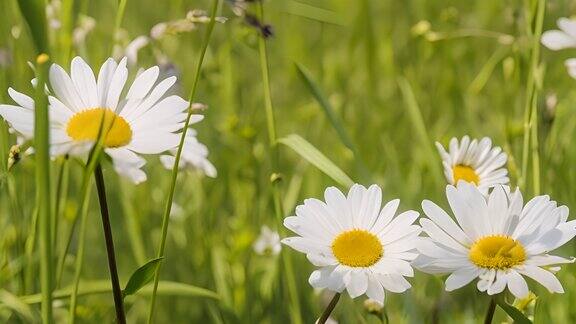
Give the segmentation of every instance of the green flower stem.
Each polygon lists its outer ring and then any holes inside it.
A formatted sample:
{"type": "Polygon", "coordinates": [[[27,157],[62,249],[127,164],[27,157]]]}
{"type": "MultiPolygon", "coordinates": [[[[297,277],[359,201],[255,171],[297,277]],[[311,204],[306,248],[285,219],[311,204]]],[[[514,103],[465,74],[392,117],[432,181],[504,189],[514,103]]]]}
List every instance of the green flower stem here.
{"type": "MultiPolygon", "coordinates": [[[[110,129],[104,129],[104,115],[102,115],[98,133],[97,141],[91,150],[89,155],[87,164],[84,170],[81,192],[81,206],[77,213],[69,233],[68,240],[58,267],[59,274],[58,283],[59,285],[63,270],[65,258],[78,220],[81,219],[79,243],[79,247],[77,252],[74,277],[74,281],[71,294],[71,299],[69,313],[69,323],[75,323],[75,317],[79,285],[83,265],[86,223],[90,198],[90,183],[91,173],[95,174],[100,201],[107,248],[107,252],[110,252],[108,237],[110,237],[113,262],[116,270],[115,262],[115,258],[111,233],[106,231],[106,223],[110,229],[109,222],[108,211],[106,202],[104,182],[99,162],[101,151],[102,153],[105,136],[110,129]]],[[[119,284],[114,285],[114,276],[118,282],[117,271],[111,271],[112,285],[116,305],[116,296],[119,284]]],[[[110,253],[107,253],[109,260],[110,264],[110,253]]],[[[119,318],[118,323],[124,323],[119,318]]],[[[114,121],[109,125],[113,125],[114,121]]]]}
{"type": "Polygon", "coordinates": [[[116,43],[116,38],[117,34],[121,27],[124,16],[127,3],[127,0],[119,0],[119,2],[115,20],[114,28],[112,34],[111,47],[109,52],[112,53],[114,48],[114,46],[116,43]]]}
{"type": "MultiPolygon", "coordinates": [[[[259,39],[259,53],[263,84],[263,88],[269,143],[269,152],[273,169],[271,177],[272,183],[272,191],[274,206],[278,229],[282,232],[283,227],[282,225],[284,217],[281,196],[279,171],[279,155],[272,98],[271,93],[268,58],[265,38],[262,35],[259,39]]],[[[302,318],[295,277],[290,253],[283,252],[282,255],[283,266],[285,273],[284,278],[290,301],[290,314],[292,323],[302,323],[302,318]]],[[[259,19],[264,22],[264,7],[262,1],[258,1],[259,13],[259,19]]]]}
{"type": "Polygon", "coordinates": [[[323,324],[327,321],[338,302],[341,294],[340,293],[336,293],[333,297],[328,305],[317,322],[317,324],[323,324]]]}
{"type": "Polygon", "coordinates": [[[49,129],[48,99],[44,91],[44,89],[48,73],[49,57],[45,54],[40,54],[37,59],[36,71],[37,73],[37,85],[35,91],[35,119],[34,132],[36,167],[36,181],[39,230],[41,281],[41,288],[43,296],[42,307],[42,319],[43,323],[53,323],[52,304],[53,276],[52,265],[51,210],[50,181],[49,129]]]}
{"type": "MultiPolygon", "coordinates": [[[[171,177],[170,187],[164,210],[162,224],[162,234],[157,253],[158,258],[164,257],[164,253],[168,229],[169,220],[179,167],[179,163],[192,113],[191,107],[195,97],[198,84],[203,63],[215,23],[215,19],[220,0],[213,0],[213,3],[210,16],[210,21],[207,25],[199,57],[197,63],[192,87],[189,98],[189,102],[188,113],[184,125],[176,155],[171,177]]],[[[153,288],[148,317],[148,324],[153,322],[155,302],[161,268],[163,262],[161,262],[155,271],[153,288]]]]}
{"type": "Polygon", "coordinates": [[[69,323],[74,324],[75,322],[76,307],[77,303],[78,292],[82,269],[84,256],[85,242],[86,227],[89,203],[90,201],[90,195],[91,191],[90,180],[91,179],[89,174],[85,174],[84,177],[82,189],[82,204],[79,211],[80,215],[75,218],[80,218],[80,225],[78,243],[78,249],[76,257],[74,280],[71,295],[69,311],[69,323]]]}
{"type": "Polygon", "coordinates": [[[124,309],[122,292],[119,281],[113,240],[109,214],[106,197],[105,185],[101,165],[97,164],[94,172],[98,195],[100,206],[107,253],[109,267],[114,300],[116,313],[117,322],[120,324],[126,324],[126,319],[124,309]]]}
{"type": "Polygon", "coordinates": [[[491,324],[493,319],[496,307],[496,300],[494,296],[492,299],[491,297],[490,303],[485,316],[484,324],[491,324]]]}

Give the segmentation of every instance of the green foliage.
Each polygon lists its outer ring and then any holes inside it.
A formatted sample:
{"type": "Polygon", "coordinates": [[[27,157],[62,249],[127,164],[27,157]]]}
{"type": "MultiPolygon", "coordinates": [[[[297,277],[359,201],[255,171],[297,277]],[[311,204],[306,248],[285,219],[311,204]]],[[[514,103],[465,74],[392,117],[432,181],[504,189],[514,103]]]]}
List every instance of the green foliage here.
{"type": "Polygon", "coordinates": [[[278,140],[278,142],[284,144],[289,147],[301,156],[335,181],[344,187],[349,187],[354,183],[352,179],[324,155],[320,151],[307,141],[298,135],[292,134],[278,140]]]}
{"type": "MultiPolygon", "coordinates": [[[[508,153],[513,186],[518,184],[525,170],[525,202],[539,190],[573,209],[576,204],[576,147],[573,140],[576,135],[575,82],[567,75],[563,60],[575,56],[574,50],[554,52],[541,48],[541,60],[534,63],[530,57],[535,42],[528,27],[535,25],[534,1],[316,0],[263,1],[274,36],[266,40],[279,151],[278,168],[279,195],[285,216],[294,214],[294,207],[308,197],[321,197],[325,188],[335,184],[345,189],[354,181],[383,186],[385,200],[401,198],[401,210],[420,209],[421,200],[430,199],[447,208],[442,167],[433,142],[447,143],[452,136],[489,136],[508,153]],[[538,147],[530,140],[525,162],[523,157],[525,112],[536,111],[538,147]],[[533,175],[535,157],[539,157],[540,179],[533,175]]],[[[157,253],[162,239],[162,215],[170,209],[155,315],[156,323],[274,323],[291,321],[282,256],[259,256],[252,248],[263,224],[279,231],[271,192],[269,146],[258,50],[259,33],[234,14],[225,0],[217,13],[230,19],[224,24],[217,23],[200,72],[194,100],[208,105],[203,122],[193,125],[219,173],[215,180],[182,170],[175,185],[155,155],[146,158],[147,183],[135,186],[118,177],[109,161],[103,161],[121,284],[129,283],[134,270],[157,253]],[[166,206],[168,194],[174,188],[173,204],[166,206]]],[[[44,0],[0,1],[0,104],[14,104],[5,91],[9,87],[33,95],[30,79],[35,76],[26,61],[35,61],[37,52],[51,51],[51,59],[68,67],[70,57],[81,54],[95,69],[110,55],[113,47],[120,49],[161,22],[183,19],[188,9],[210,10],[211,0],[62,1],[62,28],[54,29],[45,21],[44,0]],[[95,27],[80,43],[69,33],[87,16],[94,18],[95,27]],[[118,7],[126,6],[122,19],[116,15],[118,7]]],[[[39,322],[41,294],[39,235],[42,231],[35,168],[40,157],[27,154],[7,173],[5,160],[16,139],[2,122],[0,129],[0,298],[0,323],[39,322]]],[[[58,230],[54,235],[54,258],[61,262],[62,277],[54,285],[54,322],[66,322],[70,299],[78,278],[77,323],[112,323],[114,310],[98,210],[94,193],[84,189],[84,161],[69,160],[68,199],[59,206],[58,230]],[[85,241],[82,275],[76,278],[75,273],[81,241],[85,241]],[[80,239],[80,219],[85,218],[85,235],[80,239]]],[[[489,297],[478,293],[474,284],[450,293],[444,292],[443,278],[416,273],[409,292],[386,295],[386,312],[390,323],[423,323],[435,315],[440,323],[476,323],[482,320],[489,297]]],[[[137,69],[159,64],[163,74],[178,74],[178,94],[186,98],[193,86],[206,25],[197,23],[194,30],[157,39],[139,51],[137,64],[130,69],[129,81],[134,79],[137,69]]],[[[538,323],[576,323],[574,265],[566,265],[558,274],[566,294],[551,294],[534,282],[528,283],[538,298],[534,312],[530,307],[524,314],[538,323]]],[[[289,253],[303,323],[313,323],[327,303],[325,295],[312,290],[307,279],[314,267],[305,257],[283,246],[282,253],[289,253]]],[[[379,319],[364,310],[362,298],[352,300],[344,293],[332,317],[343,323],[376,323],[379,319]]],[[[145,323],[153,287],[140,279],[139,291],[125,298],[129,323],[145,323]]],[[[555,29],[557,19],[574,11],[572,0],[547,1],[542,30],[555,29]]],[[[500,323],[519,314],[501,303],[493,322],[500,323]]],[[[58,161],[51,161],[49,194],[55,195],[58,161]]],[[[556,253],[563,256],[576,255],[576,245],[569,244],[556,253]]],[[[257,5],[248,4],[248,13],[256,15],[257,5]]]]}
{"type": "Polygon", "coordinates": [[[519,324],[530,324],[532,323],[523,313],[513,306],[506,303],[506,301],[501,298],[497,298],[496,301],[497,305],[505,311],[514,321],[514,323],[519,324]]]}
{"type": "Polygon", "coordinates": [[[127,284],[123,290],[123,294],[124,298],[135,293],[151,282],[154,278],[154,274],[162,261],[163,258],[157,258],[149,261],[137,269],[130,277],[127,284]]]}
{"type": "Polygon", "coordinates": [[[18,0],[21,12],[30,30],[33,41],[38,54],[44,53],[49,54],[48,38],[45,4],[45,0],[18,0]]]}

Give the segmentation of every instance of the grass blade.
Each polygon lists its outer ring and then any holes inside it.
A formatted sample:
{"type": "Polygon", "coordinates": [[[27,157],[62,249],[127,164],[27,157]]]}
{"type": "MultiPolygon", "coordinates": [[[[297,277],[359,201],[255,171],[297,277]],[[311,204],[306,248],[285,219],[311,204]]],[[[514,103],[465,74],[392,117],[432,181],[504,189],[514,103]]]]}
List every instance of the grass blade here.
{"type": "Polygon", "coordinates": [[[506,312],[514,321],[514,323],[521,324],[531,324],[532,322],[526,317],[516,308],[508,304],[503,300],[500,298],[496,298],[496,302],[498,306],[506,312]]]}
{"type": "Polygon", "coordinates": [[[35,108],[34,143],[36,162],[36,172],[37,198],[40,241],[41,259],[41,283],[43,295],[42,310],[42,315],[43,323],[53,323],[52,310],[52,296],[53,282],[52,259],[52,240],[51,236],[52,232],[51,212],[50,177],[49,134],[49,123],[48,100],[44,90],[48,74],[49,58],[47,54],[40,54],[37,59],[37,85],[35,91],[35,108]]]}
{"type": "Polygon", "coordinates": [[[135,294],[138,291],[153,280],[155,271],[156,271],[162,258],[157,258],[149,261],[145,264],[136,270],[131,276],[123,291],[123,297],[135,294]]]}
{"type": "MultiPolygon", "coordinates": [[[[220,299],[219,295],[213,291],[203,288],[183,283],[170,281],[160,281],[158,285],[158,294],[168,296],[177,296],[193,298],[206,298],[218,300],[220,299]]],[[[84,281],[79,284],[78,296],[84,296],[102,294],[109,294],[111,291],[110,280],[97,280],[95,281],[84,281]]],[[[59,300],[70,298],[74,286],[68,286],[68,287],[54,291],[54,298],[59,300]]],[[[41,302],[42,298],[41,294],[34,294],[20,297],[21,301],[28,304],[37,304],[41,302]]],[[[152,283],[144,287],[134,295],[139,296],[151,296],[153,289],[152,283]]],[[[0,301],[0,305],[3,305],[1,299],[0,301]]]]}
{"type": "Polygon", "coordinates": [[[303,138],[296,134],[292,134],[278,140],[278,142],[283,144],[289,147],[305,159],[342,186],[349,187],[353,185],[354,181],[343,171],[322,153],[311,144],[303,138]]]}
{"type": "MultiPolygon", "coordinates": [[[[158,258],[163,257],[165,248],[168,229],[169,220],[179,168],[179,164],[188,128],[192,114],[192,108],[191,106],[194,101],[206,52],[210,41],[215,24],[215,20],[220,1],[218,0],[213,0],[212,8],[210,14],[210,21],[207,25],[199,57],[197,62],[194,79],[188,102],[189,102],[188,113],[182,131],[179,145],[175,156],[175,160],[171,177],[170,187],[164,210],[162,224],[162,234],[157,253],[158,258]]],[[[153,323],[154,310],[156,295],[156,290],[158,286],[161,264],[156,269],[155,273],[152,297],[150,303],[149,313],[147,323],[153,323]]]]}
{"type": "Polygon", "coordinates": [[[343,144],[356,154],[357,151],[350,137],[346,131],[340,119],[335,113],[333,108],[320,88],[313,79],[309,71],[302,65],[298,63],[295,63],[298,73],[298,74],[310,92],[322,108],[338,135],[343,144]]]}
{"type": "MultiPolygon", "coordinates": [[[[405,102],[408,113],[417,136],[421,143],[421,144],[426,151],[428,156],[432,157],[436,156],[435,150],[433,148],[433,144],[428,134],[427,128],[425,123],[419,106],[411,86],[407,79],[401,77],[398,82],[401,92],[405,102]]],[[[442,172],[439,168],[439,164],[435,163],[435,159],[429,158],[427,161],[434,177],[435,181],[438,183],[442,183],[442,172]]]]}
{"type": "Polygon", "coordinates": [[[34,44],[38,54],[43,53],[49,53],[46,16],[45,8],[43,0],[18,0],[18,4],[21,12],[29,27],[34,44]]]}

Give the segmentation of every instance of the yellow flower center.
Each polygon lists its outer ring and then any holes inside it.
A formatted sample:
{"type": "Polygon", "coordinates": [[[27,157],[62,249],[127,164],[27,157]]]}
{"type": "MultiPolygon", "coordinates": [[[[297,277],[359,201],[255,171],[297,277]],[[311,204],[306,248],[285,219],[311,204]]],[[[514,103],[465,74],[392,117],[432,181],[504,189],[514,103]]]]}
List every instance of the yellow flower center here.
{"type": "Polygon", "coordinates": [[[476,241],[472,246],[469,253],[469,258],[476,266],[483,268],[504,270],[523,263],[525,261],[526,257],[525,251],[522,245],[517,241],[508,236],[502,235],[493,235],[483,237],[476,241]]]}
{"type": "Polygon", "coordinates": [[[476,185],[480,184],[479,183],[479,177],[476,173],[474,169],[469,166],[463,165],[457,165],[453,167],[453,175],[454,183],[456,183],[460,180],[463,180],[470,183],[474,183],[476,185]]]}
{"type": "Polygon", "coordinates": [[[104,146],[110,148],[123,146],[128,144],[132,137],[132,130],[126,120],[109,109],[105,108],[92,108],[94,109],[85,110],[75,114],[68,122],[67,127],[67,133],[74,141],[96,141],[101,128],[104,135],[104,146]]]}
{"type": "Polygon", "coordinates": [[[383,248],[379,239],[369,231],[355,229],[339,234],[334,240],[331,246],[333,254],[340,263],[352,267],[368,267],[373,265],[380,260],[383,254],[383,248]]]}

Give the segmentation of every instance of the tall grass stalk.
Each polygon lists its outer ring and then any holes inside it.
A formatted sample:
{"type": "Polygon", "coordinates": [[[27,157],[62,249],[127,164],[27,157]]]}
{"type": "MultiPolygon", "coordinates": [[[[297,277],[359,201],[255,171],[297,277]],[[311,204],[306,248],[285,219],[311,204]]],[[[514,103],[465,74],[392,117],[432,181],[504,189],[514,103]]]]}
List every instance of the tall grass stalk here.
{"type": "Polygon", "coordinates": [[[58,248],[58,235],[61,212],[63,207],[66,203],[67,199],[68,188],[69,174],[69,160],[67,156],[60,161],[55,194],[54,201],[54,210],[52,220],[52,233],[54,249],[58,248]]]}
{"type": "Polygon", "coordinates": [[[89,173],[84,175],[83,185],[81,189],[82,194],[81,198],[82,200],[82,204],[80,208],[78,217],[80,218],[80,225],[78,243],[78,248],[76,256],[75,265],[74,279],[69,308],[69,323],[74,324],[75,320],[78,292],[81,275],[84,257],[85,241],[86,227],[89,203],[91,199],[89,199],[91,191],[90,180],[91,178],[89,173]]]}
{"type": "MultiPolygon", "coordinates": [[[[210,13],[210,21],[206,27],[205,33],[197,63],[191,91],[188,99],[189,103],[188,112],[184,125],[176,155],[174,165],[172,171],[170,186],[163,215],[162,226],[162,233],[157,253],[157,258],[163,258],[166,242],[168,230],[169,220],[179,168],[179,164],[188,128],[192,114],[192,104],[195,98],[204,59],[212,34],[215,24],[215,19],[220,0],[213,0],[212,7],[210,13]]],[[[163,261],[161,262],[155,271],[153,289],[149,310],[148,319],[147,323],[152,323],[154,316],[154,310],[157,292],[160,273],[163,261]]]]}
{"type": "Polygon", "coordinates": [[[75,23],[74,9],[76,0],[62,0],[61,7],[61,26],[59,32],[58,44],[59,48],[58,52],[59,56],[59,60],[61,64],[68,64],[73,51],[72,45],[73,43],[72,36],[75,23]]]}
{"type": "Polygon", "coordinates": [[[40,54],[37,59],[36,69],[37,85],[35,91],[35,114],[34,137],[35,143],[37,200],[39,223],[40,250],[41,260],[41,286],[43,295],[42,308],[42,319],[44,323],[53,323],[52,308],[53,273],[52,268],[52,241],[51,234],[52,230],[51,217],[50,174],[49,133],[49,124],[48,101],[44,89],[48,73],[49,58],[47,54],[40,54]]]}
{"type": "Polygon", "coordinates": [[[526,0],[525,5],[527,34],[531,37],[530,65],[526,88],[526,94],[524,112],[524,127],[522,157],[522,164],[521,177],[519,180],[519,187],[525,190],[527,179],[530,148],[532,148],[532,154],[533,190],[535,195],[540,192],[540,164],[538,138],[538,112],[537,108],[538,96],[538,90],[541,84],[539,70],[538,71],[540,56],[540,40],[542,33],[543,24],[546,2],[545,0],[526,0]],[[531,28],[534,24],[534,29],[531,28]]]}
{"type": "MultiPolygon", "coordinates": [[[[268,57],[266,45],[266,39],[262,34],[259,38],[259,52],[264,98],[269,144],[269,153],[272,165],[272,171],[271,176],[273,200],[278,229],[281,233],[283,228],[282,224],[284,217],[282,204],[280,187],[281,177],[279,173],[279,153],[271,91],[269,72],[268,57]]],[[[300,306],[291,257],[290,253],[284,252],[282,256],[285,274],[285,285],[288,292],[290,303],[290,315],[292,323],[302,323],[302,319],[300,306]]],[[[263,1],[258,1],[259,17],[260,21],[264,22],[265,20],[263,1]]]]}

